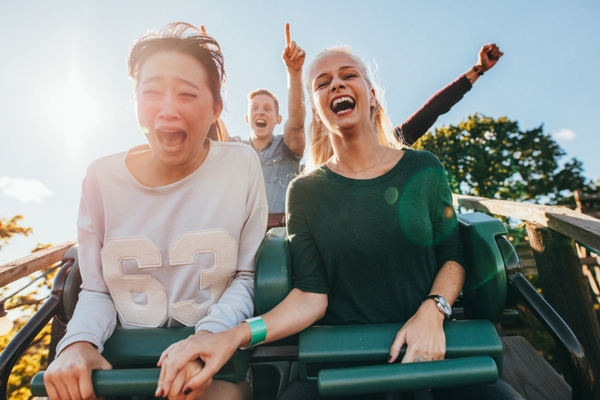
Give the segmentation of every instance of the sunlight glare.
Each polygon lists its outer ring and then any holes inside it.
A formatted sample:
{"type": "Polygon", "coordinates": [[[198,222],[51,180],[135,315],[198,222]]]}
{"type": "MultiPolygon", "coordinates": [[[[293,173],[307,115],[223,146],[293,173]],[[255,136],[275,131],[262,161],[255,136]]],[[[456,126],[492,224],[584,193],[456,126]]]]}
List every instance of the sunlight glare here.
{"type": "Polygon", "coordinates": [[[48,117],[51,122],[49,133],[56,137],[56,144],[62,153],[66,152],[72,155],[77,155],[84,150],[84,141],[93,135],[98,133],[102,112],[97,96],[90,88],[89,82],[83,79],[78,66],[74,63],[66,76],[67,82],[59,87],[54,89],[45,105],[48,117]]]}

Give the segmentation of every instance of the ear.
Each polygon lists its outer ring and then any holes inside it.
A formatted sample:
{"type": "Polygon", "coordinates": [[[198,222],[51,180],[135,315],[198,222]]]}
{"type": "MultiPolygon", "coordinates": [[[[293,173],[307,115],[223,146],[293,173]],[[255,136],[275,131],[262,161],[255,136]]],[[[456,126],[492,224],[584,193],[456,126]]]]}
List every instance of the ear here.
{"type": "Polygon", "coordinates": [[[215,122],[218,120],[223,109],[223,102],[215,102],[214,106],[213,107],[213,115],[215,118],[215,122]]]}
{"type": "Polygon", "coordinates": [[[313,118],[315,120],[319,123],[321,123],[320,117],[319,116],[315,108],[310,109],[312,110],[313,118]]]}
{"type": "Polygon", "coordinates": [[[248,125],[249,123],[249,117],[247,114],[245,117],[245,121],[248,125]]]}
{"type": "Polygon", "coordinates": [[[282,116],[280,115],[278,115],[276,120],[276,124],[280,124],[282,121],[282,116]]]}
{"type": "Polygon", "coordinates": [[[373,88],[371,88],[370,91],[370,107],[375,107],[377,102],[376,93],[375,89],[373,88]]]}

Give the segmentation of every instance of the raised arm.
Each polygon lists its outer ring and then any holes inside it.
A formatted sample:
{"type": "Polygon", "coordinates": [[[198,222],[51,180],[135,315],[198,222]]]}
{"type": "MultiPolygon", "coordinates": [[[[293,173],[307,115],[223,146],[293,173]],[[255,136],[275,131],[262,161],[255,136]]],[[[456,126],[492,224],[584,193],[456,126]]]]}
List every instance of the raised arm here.
{"type": "Polygon", "coordinates": [[[439,116],[449,111],[454,105],[460,101],[463,97],[471,88],[474,82],[487,71],[495,66],[499,59],[503,54],[495,44],[485,44],[479,51],[477,63],[465,73],[461,75],[454,81],[436,93],[419,109],[402,124],[395,129],[394,133],[397,139],[411,146],[431,128],[439,116]]]}
{"type": "Polygon", "coordinates": [[[284,141],[287,147],[295,154],[299,156],[303,154],[305,147],[305,135],[304,124],[305,118],[304,95],[302,84],[302,68],[305,60],[306,54],[295,42],[290,40],[290,25],[286,22],[285,31],[285,35],[286,45],[283,52],[282,57],[287,70],[288,78],[288,118],[284,126],[284,141]]]}

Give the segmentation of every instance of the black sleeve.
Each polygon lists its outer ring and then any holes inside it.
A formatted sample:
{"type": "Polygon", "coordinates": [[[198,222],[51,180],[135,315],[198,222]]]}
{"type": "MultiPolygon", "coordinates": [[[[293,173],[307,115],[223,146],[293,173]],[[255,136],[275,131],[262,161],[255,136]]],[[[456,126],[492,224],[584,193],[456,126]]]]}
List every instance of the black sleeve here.
{"type": "Polygon", "coordinates": [[[433,125],[439,116],[449,111],[454,105],[460,101],[467,92],[471,89],[472,85],[464,74],[436,93],[418,110],[412,115],[401,125],[395,128],[394,133],[397,140],[402,141],[410,146],[426,133],[429,128],[433,125]]]}
{"type": "Polygon", "coordinates": [[[292,287],[307,292],[329,294],[329,287],[324,264],[317,246],[312,235],[306,215],[310,210],[313,205],[310,195],[306,195],[308,191],[300,185],[301,178],[291,182],[288,188],[286,199],[286,208],[287,230],[292,258],[292,264],[293,278],[292,287]]]}

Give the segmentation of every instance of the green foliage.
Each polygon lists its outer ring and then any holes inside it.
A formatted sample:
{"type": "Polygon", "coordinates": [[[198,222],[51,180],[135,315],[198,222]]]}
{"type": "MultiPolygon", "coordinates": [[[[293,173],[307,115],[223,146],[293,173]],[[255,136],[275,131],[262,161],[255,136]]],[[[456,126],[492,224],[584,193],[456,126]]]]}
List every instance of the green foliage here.
{"type": "Polygon", "coordinates": [[[547,134],[543,133],[543,125],[537,128],[525,131],[520,130],[517,122],[504,117],[495,119],[478,114],[474,114],[458,124],[440,128],[428,133],[413,146],[417,149],[425,149],[435,154],[446,167],[451,187],[454,192],[482,197],[518,201],[530,200],[551,204],[564,203],[570,198],[572,190],[590,185],[583,176],[582,163],[576,159],[572,159],[559,168],[559,159],[565,155],[564,150],[547,134]]]}
{"type": "Polygon", "coordinates": [[[10,219],[6,219],[0,218],[0,250],[4,244],[5,245],[12,236],[16,234],[22,234],[26,236],[32,232],[31,228],[19,226],[19,221],[23,219],[23,216],[17,215],[10,219]]]}

